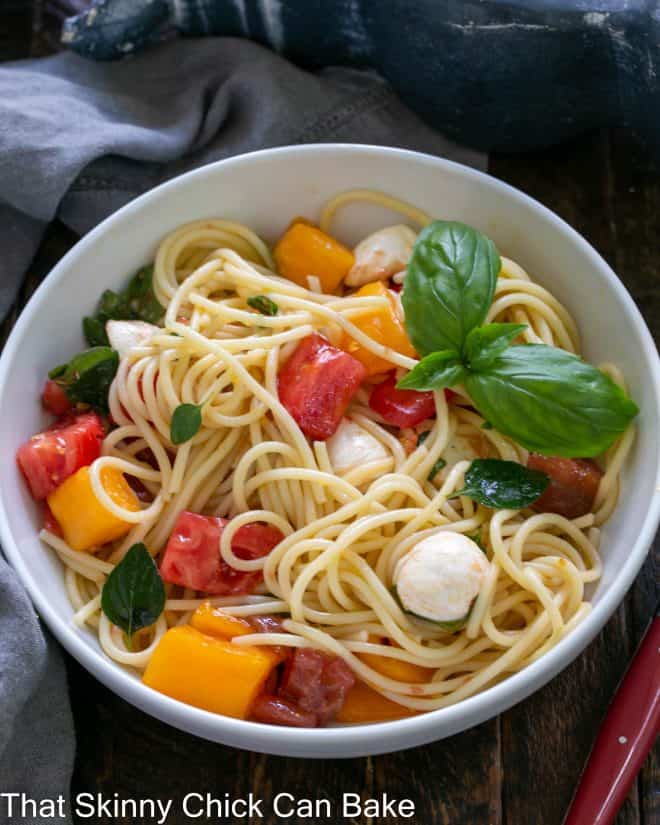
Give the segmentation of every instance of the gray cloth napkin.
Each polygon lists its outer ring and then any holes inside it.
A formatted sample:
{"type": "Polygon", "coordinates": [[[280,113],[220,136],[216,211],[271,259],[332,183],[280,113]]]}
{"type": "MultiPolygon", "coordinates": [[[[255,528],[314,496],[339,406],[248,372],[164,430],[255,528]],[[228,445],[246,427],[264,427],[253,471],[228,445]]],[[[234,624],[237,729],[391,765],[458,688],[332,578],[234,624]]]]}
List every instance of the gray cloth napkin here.
{"type": "MultiPolygon", "coordinates": [[[[253,43],[231,37],[172,42],[119,64],[94,64],[72,54],[0,65],[0,316],[7,312],[48,222],[56,216],[81,234],[137,195],[186,170],[239,153],[276,145],[330,141],[385,144],[430,152],[483,168],[485,156],[458,146],[433,131],[404,107],[377,75],[346,69],[327,69],[317,74],[306,73],[253,43]]],[[[7,786],[43,799],[67,791],[72,762],[73,734],[61,657],[53,644],[48,645],[30,604],[11,570],[0,560],[0,792],[7,786]]]]}

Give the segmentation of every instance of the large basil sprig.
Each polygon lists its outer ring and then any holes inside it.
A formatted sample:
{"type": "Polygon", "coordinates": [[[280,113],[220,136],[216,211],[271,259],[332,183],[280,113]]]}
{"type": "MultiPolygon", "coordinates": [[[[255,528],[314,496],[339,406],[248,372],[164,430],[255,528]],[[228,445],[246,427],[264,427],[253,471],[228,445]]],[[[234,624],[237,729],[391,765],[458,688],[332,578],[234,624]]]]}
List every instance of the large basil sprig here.
{"type": "Polygon", "coordinates": [[[529,344],[511,347],[482,370],[469,370],[463,383],[479,412],[500,432],[528,449],[548,455],[590,457],[603,453],[625,429],[638,411],[636,404],[604,373],[568,352],[547,345],[529,344]]]}
{"type": "Polygon", "coordinates": [[[103,611],[110,621],[124,631],[130,641],[135,632],[156,622],[164,609],[166,598],[163,582],[156,566],[144,544],[138,542],[130,548],[120,563],[112,570],[102,590],[101,605],[103,611]]]}
{"type": "Polygon", "coordinates": [[[492,301],[497,279],[501,266],[499,255],[492,241],[473,228],[458,222],[434,221],[421,232],[415,245],[407,270],[402,297],[408,335],[420,356],[440,350],[452,350],[462,354],[465,339],[471,330],[483,323],[492,301]]]}
{"type": "Polygon", "coordinates": [[[639,411],[634,402],[603,372],[561,349],[540,344],[510,346],[526,326],[518,324],[493,323],[481,327],[492,302],[501,260],[492,242],[476,230],[462,224],[436,221],[419,234],[407,271],[402,298],[408,335],[423,359],[396,385],[401,388],[428,391],[463,383],[476,407],[490,425],[531,451],[566,457],[591,457],[607,450],[639,411]]]}

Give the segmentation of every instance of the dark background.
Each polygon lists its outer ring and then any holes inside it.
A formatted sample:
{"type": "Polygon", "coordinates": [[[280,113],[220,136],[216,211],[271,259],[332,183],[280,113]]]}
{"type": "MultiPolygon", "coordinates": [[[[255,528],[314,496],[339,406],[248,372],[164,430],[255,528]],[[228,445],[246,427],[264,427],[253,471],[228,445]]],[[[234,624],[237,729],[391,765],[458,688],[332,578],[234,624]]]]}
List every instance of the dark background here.
{"type": "MultiPolygon", "coordinates": [[[[417,813],[413,819],[353,820],[354,825],[412,822],[425,825],[560,825],[608,704],[657,604],[659,548],[658,541],[623,605],[583,655],[541,691],[508,712],[465,733],[434,744],[393,755],[351,760],[304,761],[244,752],[196,739],[150,718],[111,693],[68,658],[69,675],[78,746],[72,793],[102,793],[106,797],[175,799],[174,810],[188,792],[241,797],[251,792],[268,803],[276,793],[286,791],[300,798],[328,798],[337,806],[343,792],[414,799],[417,813]]],[[[539,199],[583,234],[614,268],[633,295],[657,342],[660,331],[660,163],[630,133],[602,129],[561,147],[534,154],[490,156],[489,172],[539,199]]],[[[50,54],[56,47],[62,9],[56,0],[0,0],[0,61],[50,54]]],[[[660,748],[650,755],[616,821],[616,825],[660,825],[660,748]]],[[[19,300],[1,329],[3,341],[34,288],[78,238],[55,220],[31,266],[19,300]]],[[[185,825],[182,814],[171,816],[167,825],[185,825]]],[[[601,334],[626,334],[618,328],[601,334]]],[[[289,823],[312,821],[292,818],[289,823]]]]}

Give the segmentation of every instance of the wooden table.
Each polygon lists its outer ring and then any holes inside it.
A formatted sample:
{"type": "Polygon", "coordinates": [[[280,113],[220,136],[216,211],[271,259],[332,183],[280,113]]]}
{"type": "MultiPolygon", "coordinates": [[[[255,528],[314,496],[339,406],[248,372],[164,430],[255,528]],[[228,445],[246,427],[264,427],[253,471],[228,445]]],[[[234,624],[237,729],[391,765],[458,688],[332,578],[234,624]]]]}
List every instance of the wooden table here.
{"type": "MultiPolygon", "coordinates": [[[[301,798],[338,800],[343,792],[411,798],[417,803],[415,819],[350,819],[356,825],[407,821],[429,825],[560,825],[605,710],[657,603],[658,593],[658,542],[622,606],[583,655],[542,690],[512,710],[461,735],[410,751],[368,759],[307,761],[248,753],[199,740],[148,717],[108,691],[69,658],[69,676],[78,743],[73,792],[103,793],[105,797],[174,799],[176,808],[189,792],[245,797],[250,791],[267,801],[282,790],[301,798]]],[[[580,231],[613,266],[636,300],[657,341],[660,331],[660,165],[625,132],[602,130],[565,146],[525,156],[492,156],[489,171],[542,201],[580,231]]],[[[0,17],[0,60],[46,54],[54,47],[57,3],[4,1],[0,17]]],[[[616,821],[617,825],[660,825],[660,770],[658,749],[649,758],[616,821]]],[[[77,238],[57,221],[50,228],[29,272],[18,302],[4,326],[3,339],[34,288],[77,238]]],[[[180,814],[169,817],[168,825],[192,822],[180,814]]],[[[286,822],[306,823],[314,820],[293,817],[286,822]]],[[[268,815],[263,823],[285,822],[268,815]]],[[[230,818],[228,824],[247,821],[230,818]]]]}

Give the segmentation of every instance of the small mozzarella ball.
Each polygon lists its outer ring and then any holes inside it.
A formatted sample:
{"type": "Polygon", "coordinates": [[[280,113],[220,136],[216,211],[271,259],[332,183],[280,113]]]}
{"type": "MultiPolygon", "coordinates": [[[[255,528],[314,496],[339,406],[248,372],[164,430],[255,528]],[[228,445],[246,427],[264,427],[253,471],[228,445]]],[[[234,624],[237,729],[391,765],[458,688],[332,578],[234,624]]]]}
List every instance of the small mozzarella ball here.
{"type": "Polygon", "coordinates": [[[428,537],[419,542],[397,565],[394,578],[398,596],[404,608],[419,617],[438,622],[452,622],[465,619],[489,569],[487,557],[475,542],[462,534],[446,531],[428,537]]]}
{"type": "Polygon", "coordinates": [[[149,323],[141,321],[129,321],[111,320],[106,323],[106,332],[111,347],[118,352],[120,357],[126,355],[132,348],[143,345],[149,341],[156,334],[162,330],[158,327],[149,323]]]}
{"type": "Polygon", "coordinates": [[[380,460],[388,457],[388,452],[382,443],[360,426],[347,418],[343,418],[336,432],[325,442],[333,469],[336,473],[341,474],[354,467],[380,460]]]}
{"type": "Polygon", "coordinates": [[[345,279],[346,286],[357,287],[376,281],[385,280],[405,269],[409,260],[417,237],[415,232],[408,226],[401,224],[385,228],[374,233],[363,240],[354,249],[355,262],[345,279]]]}

